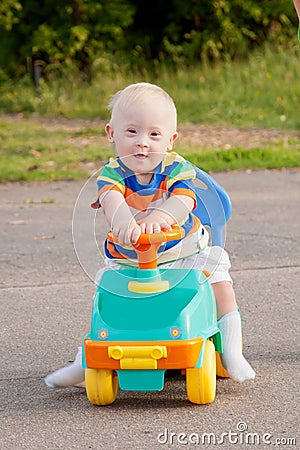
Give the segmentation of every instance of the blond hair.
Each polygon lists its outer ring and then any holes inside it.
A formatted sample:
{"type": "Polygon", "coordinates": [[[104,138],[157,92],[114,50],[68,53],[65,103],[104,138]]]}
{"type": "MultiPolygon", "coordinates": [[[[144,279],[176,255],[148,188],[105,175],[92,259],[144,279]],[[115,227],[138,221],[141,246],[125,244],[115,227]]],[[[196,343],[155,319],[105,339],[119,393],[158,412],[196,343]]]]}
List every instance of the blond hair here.
{"type": "Polygon", "coordinates": [[[150,83],[144,82],[139,82],[141,83],[132,84],[114,94],[111,99],[108,105],[108,108],[111,112],[111,116],[110,123],[112,123],[114,118],[114,113],[118,110],[126,111],[131,105],[136,104],[144,104],[150,101],[155,101],[155,99],[160,99],[164,100],[174,118],[174,124],[175,130],[177,123],[177,114],[176,107],[172,98],[168,93],[158,86],[150,83]]]}

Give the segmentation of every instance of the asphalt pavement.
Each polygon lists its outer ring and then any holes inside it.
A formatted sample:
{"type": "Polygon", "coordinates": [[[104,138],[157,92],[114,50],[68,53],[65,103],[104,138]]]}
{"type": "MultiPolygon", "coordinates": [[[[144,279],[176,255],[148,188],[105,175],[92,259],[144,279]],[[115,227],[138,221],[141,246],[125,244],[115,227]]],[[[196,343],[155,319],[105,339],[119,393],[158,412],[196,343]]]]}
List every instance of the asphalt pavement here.
{"type": "Polygon", "coordinates": [[[229,191],[233,204],[233,215],[228,225],[226,246],[232,261],[232,275],[243,322],[244,353],[257,372],[256,381],[239,384],[230,380],[217,380],[217,394],[214,403],[204,406],[193,405],[187,400],[184,377],[167,378],[162,392],[143,393],[119,391],[115,404],[105,407],[95,407],[88,402],[84,389],[49,390],[42,381],[47,373],[69,363],[74,357],[81,339],[89,323],[94,286],[91,279],[103,262],[96,243],[108,231],[100,211],[96,214],[88,205],[95,199],[95,184],[93,179],[84,186],[84,182],[18,183],[0,185],[1,237],[0,328],[1,350],[0,401],[0,450],[61,450],[113,449],[128,450],[200,448],[240,449],[299,448],[299,359],[300,193],[300,170],[264,171],[218,173],[213,176],[229,191]]]}

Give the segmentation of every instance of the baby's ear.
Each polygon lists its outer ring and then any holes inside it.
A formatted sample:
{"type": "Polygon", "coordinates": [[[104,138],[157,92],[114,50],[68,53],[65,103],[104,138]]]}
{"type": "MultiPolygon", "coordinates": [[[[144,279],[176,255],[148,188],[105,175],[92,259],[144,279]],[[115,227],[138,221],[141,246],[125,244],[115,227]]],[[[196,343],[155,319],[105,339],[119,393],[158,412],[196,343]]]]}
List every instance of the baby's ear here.
{"type": "Polygon", "coordinates": [[[108,140],[112,145],[114,142],[114,132],[110,124],[108,124],[110,123],[106,124],[105,129],[107,136],[108,140]]]}
{"type": "Polygon", "coordinates": [[[177,131],[171,136],[169,145],[168,146],[168,151],[171,151],[173,149],[173,145],[176,140],[178,137],[178,133],[177,131]]]}

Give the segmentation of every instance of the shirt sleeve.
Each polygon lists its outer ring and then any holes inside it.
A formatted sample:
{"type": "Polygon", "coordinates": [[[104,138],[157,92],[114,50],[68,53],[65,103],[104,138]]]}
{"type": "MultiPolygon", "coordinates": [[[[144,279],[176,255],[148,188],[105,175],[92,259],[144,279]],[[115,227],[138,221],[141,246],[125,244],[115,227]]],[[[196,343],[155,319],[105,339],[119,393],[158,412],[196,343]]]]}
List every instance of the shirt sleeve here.
{"type": "Polygon", "coordinates": [[[114,161],[110,161],[110,162],[103,166],[99,175],[97,179],[98,195],[97,200],[91,204],[92,208],[96,209],[101,207],[101,202],[104,195],[109,191],[114,190],[120,192],[123,196],[125,192],[125,187],[124,180],[120,172],[117,170],[119,166],[114,167],[114,161]]]}
{"type": "Polygon", "coordinates": [[[196,177],[196,173],[192,164],[185,160],[181,160],[174,168],[169,175],[167,183],[168,192],[172,195],[185,195],[194,199],[194,210],[196,207],[196,197],[194,181],[196,177]]]}

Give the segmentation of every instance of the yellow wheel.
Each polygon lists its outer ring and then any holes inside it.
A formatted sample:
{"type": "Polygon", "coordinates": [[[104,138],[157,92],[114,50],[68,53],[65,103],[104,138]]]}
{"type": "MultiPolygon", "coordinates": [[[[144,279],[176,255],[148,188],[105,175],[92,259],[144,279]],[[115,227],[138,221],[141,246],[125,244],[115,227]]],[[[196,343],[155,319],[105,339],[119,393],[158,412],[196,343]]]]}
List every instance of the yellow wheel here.
{"type": "Polygon", "coordinates": [[[200,368],[190,368],[186,369],[186,382],[187,394],[189,399],[192,403],[201,404],[207,404],[213,402],[215,397],[216,389],[216,364],[215,349],[214,344],[210,341],[206,341],[205,345],[203,366],[200,368]]]}
{"type": "Polygon", "coordinates": [[[87,396],[90,402],[95,405],[108,405],[114,402],[117,396],[118,390],[118,380],[117,375],[114,371],[105,369],[86,369],[85,372],[86,388],[87,396]]]}

